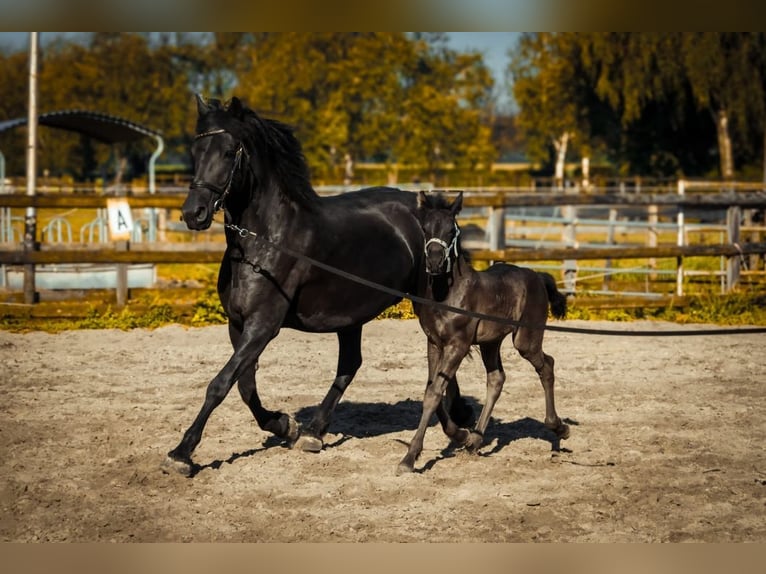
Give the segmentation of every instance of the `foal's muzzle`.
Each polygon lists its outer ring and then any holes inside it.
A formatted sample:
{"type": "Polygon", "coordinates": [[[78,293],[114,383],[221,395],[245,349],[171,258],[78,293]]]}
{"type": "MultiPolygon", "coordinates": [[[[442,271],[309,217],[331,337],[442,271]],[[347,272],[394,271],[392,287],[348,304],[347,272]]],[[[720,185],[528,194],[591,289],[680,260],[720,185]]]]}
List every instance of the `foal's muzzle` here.
{"type": "Polygon", "coordinates": [[[449,273],[452,268],[453,259],[458,257],[458,238],[460,234],[460,228],[455,223],[455,234],[452,240],[449,244],[445,241],[437,237],[433,237],[426,241],[424,248],[426,268],[426,272],[430,275],[439,275],[449,273]]]}
{"type": "Polygon", "coordinates": [[[444,242],[434,238],[427,243],[425,249],[425,262],[426,272],[430,275],[440,275],[449,272],[451,265],[448,245],[444,242]]]}

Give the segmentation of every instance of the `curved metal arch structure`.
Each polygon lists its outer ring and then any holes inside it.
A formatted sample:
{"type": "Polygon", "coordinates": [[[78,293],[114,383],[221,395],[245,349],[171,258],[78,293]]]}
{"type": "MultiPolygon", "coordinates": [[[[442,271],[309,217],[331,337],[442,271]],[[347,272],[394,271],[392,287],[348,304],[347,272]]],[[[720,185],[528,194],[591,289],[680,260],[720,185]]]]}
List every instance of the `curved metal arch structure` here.
{"type": "MultiPolygon", "coordinates": [[[[161,132],[121,117],[105,113],[86,110],[74,109],[49,112],[38,115],[38,125],[76,132],[108,144],[136,141],[145,137],[151,137],[156,141],[157,147],[150,158],[148,166],[149,193],[154,194],[156,190],[155,164],[164,149],[164,142],[161,132]]],[[[0,121],[0,133],[28,124],[28,118],[23,117],[9,120],[0,121]]],[[[0,150],[0,193],[4,193],[5,179],[5,158],[0,150]]],[[[155,217],[151,216],[150,221],[149,238],[151,242],[156,239],[155,217]]]]}

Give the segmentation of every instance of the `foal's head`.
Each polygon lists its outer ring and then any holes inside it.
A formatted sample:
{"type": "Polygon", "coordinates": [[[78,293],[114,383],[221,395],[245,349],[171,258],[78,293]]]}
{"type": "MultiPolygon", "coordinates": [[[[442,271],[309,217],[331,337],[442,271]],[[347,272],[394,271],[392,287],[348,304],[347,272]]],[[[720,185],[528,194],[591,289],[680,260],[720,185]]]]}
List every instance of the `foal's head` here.
{"type": "Polygon", "coordinates": [[[462,207],[462,191],[451,203],[443,194],[433,194],[429,195],[422,191],[418,195],[418,205],[417,216],[425,235],[426,272],[431,275],[442,275],[450,272],[453,264],[459,253],[459,240],[460,230],[455,219],[462,207]]]}

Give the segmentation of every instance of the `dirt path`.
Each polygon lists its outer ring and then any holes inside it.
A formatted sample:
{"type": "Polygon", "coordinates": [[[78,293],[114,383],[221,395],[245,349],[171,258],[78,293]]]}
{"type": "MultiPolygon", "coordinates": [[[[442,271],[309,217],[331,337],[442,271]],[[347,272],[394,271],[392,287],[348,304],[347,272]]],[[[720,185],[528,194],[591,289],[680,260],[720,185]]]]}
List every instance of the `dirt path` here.
{"type": "MultiPolygon", "coordinates": [[[[212,416],[194,460],[205,467],[192,479],[160,472],[160,463],[198,413],[207,383],[230,355],[225,326],[191,329],[174,326],[153,330],[12,334],[0,331],[0,485],[0,541],[662,541],[766,541],[766,379],[764,335],[630,338],[547,333],[545,350],[556,358],[558,412],[572,421],[571,436],[556,453],[552,436],[543,428],[544,399],[534,371],[506,344],[503,354],[508,379],[479,457],[451,449],[438,426],[429,427],[417,474],[397,477],[394,472],[418,421],[426,371],[424,339],[416,322],[387,320],[372,322],[363,333],[365,364],[337,409],[326,449],[317,455],[292,451],[259,429],[234,390],[212,416]]],[[[260,362],[259,387],[264,403],[307,420],[331,383],[337,358],[334,335],[310,335],[284,330],[267,349],[260,362]]],[[[478,357],[463,364],[458,376],[464,393],[479,403],[484,402],[484,376],[478,357]]],[[[666,324],[585,323],[570,321],[565,324],[620,329],[675,328],[666,324]]]]}

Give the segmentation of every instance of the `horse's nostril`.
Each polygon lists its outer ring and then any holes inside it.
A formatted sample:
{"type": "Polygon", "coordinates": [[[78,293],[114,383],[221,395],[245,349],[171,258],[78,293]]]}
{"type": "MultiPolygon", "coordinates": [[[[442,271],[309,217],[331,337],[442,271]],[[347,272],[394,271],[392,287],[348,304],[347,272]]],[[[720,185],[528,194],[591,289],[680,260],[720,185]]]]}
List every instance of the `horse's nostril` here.
{"type": "Polygon", "coordinates": [[[199,206],[195,211],[195,217],[198,222],[202,222],[206,219],[207,215],[207,209],[203,206],[199,206]]]}

